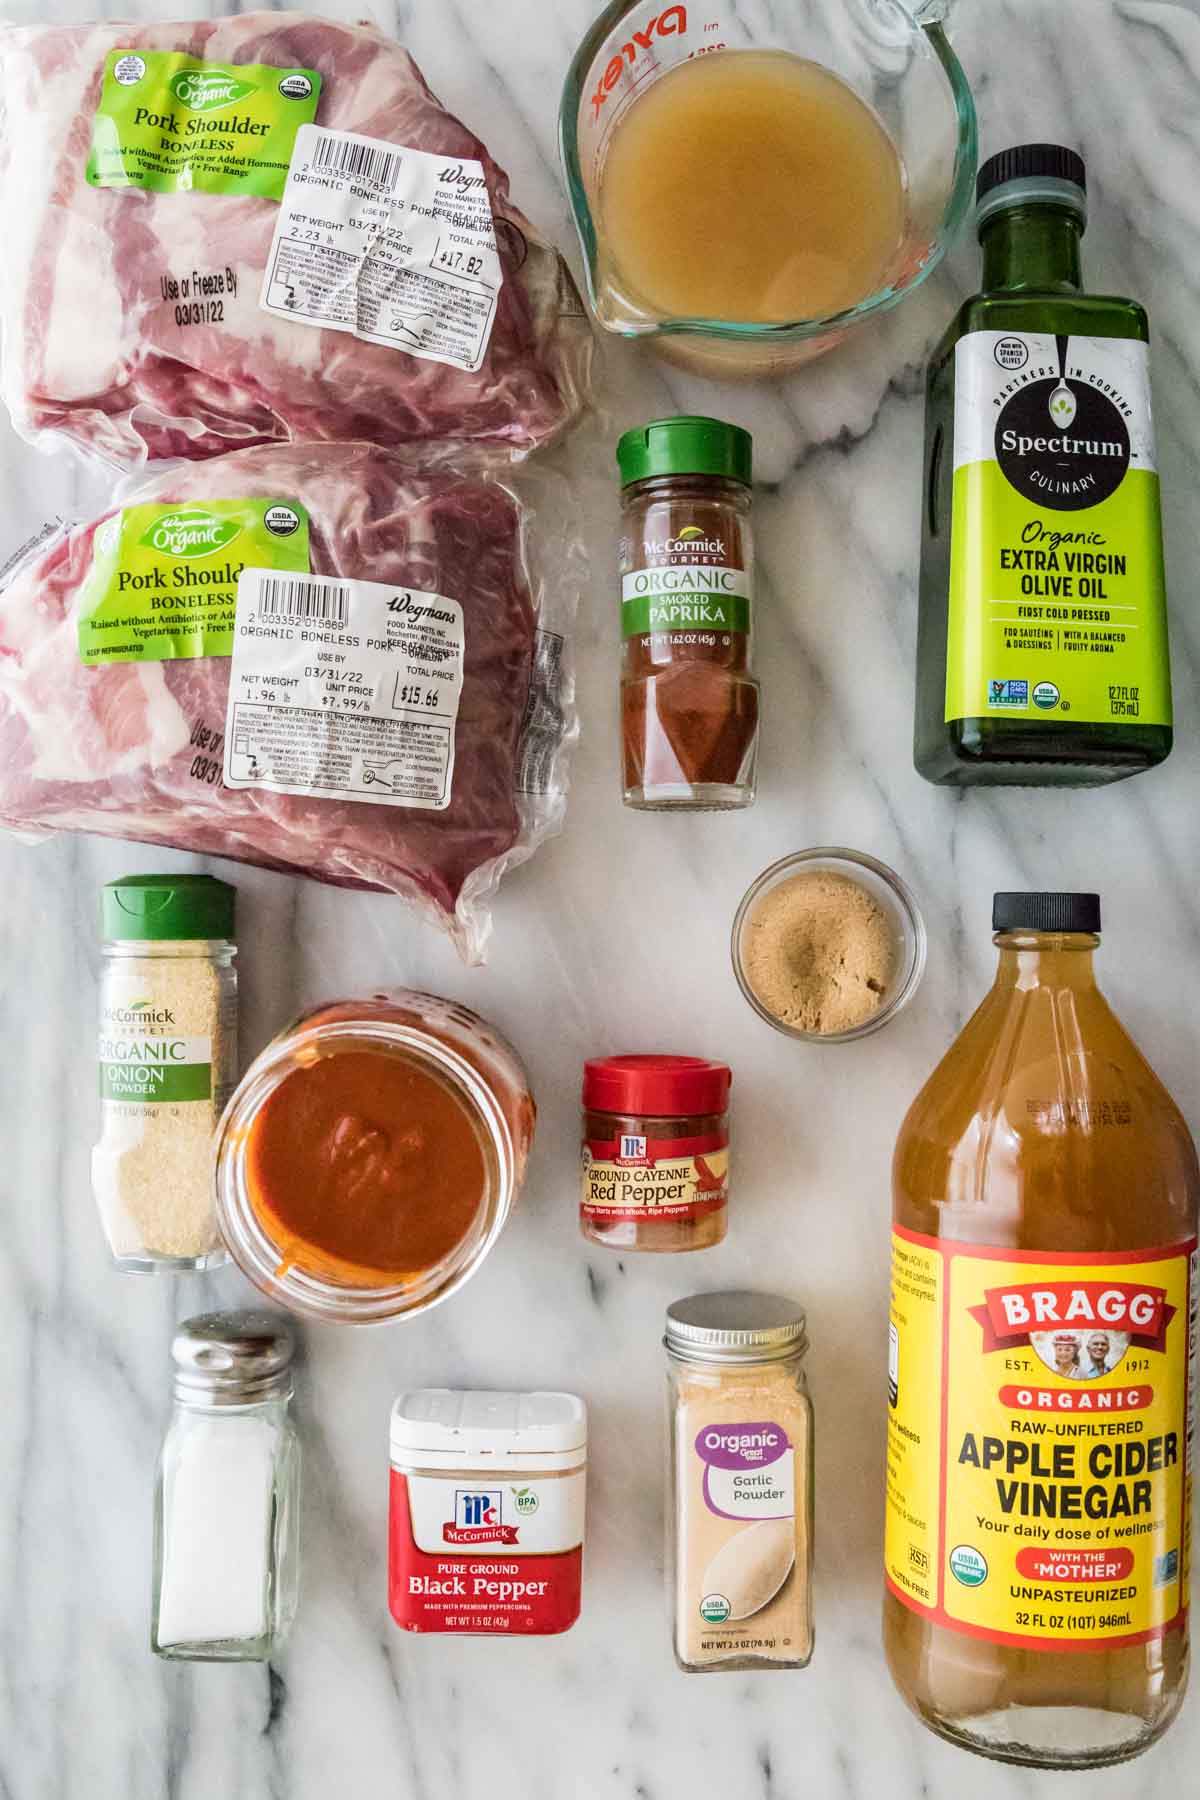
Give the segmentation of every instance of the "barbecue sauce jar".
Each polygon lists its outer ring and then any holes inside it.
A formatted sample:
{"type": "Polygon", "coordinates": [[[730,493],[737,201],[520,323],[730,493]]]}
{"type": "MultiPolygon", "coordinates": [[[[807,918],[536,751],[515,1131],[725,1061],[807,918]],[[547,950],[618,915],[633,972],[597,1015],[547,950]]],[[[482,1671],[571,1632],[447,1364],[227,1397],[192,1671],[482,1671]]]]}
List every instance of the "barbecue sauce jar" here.
{"type": "Polygon", "coordinates": [[[754,801],[760,687],[751,672],[753,555],[750,523],[752,440],[747,431],[711,418],[680,416],[624,433],[616,451],[622,479],[621,598],[623,649],[621,692],[623,787],[625,804],[638,809],[728,810],[748,806],[754,801]]]}
{"type": "Polygon", "coordinates": [[[694,1057],[667,1055],[620,1055],[584,1063],[581,1230],[590,1241],[619,1250],[681,1252],[720,1244],[726,1234],[729,1157],[728,1113],[731,1070],[725,1065],[694,1057]]]}

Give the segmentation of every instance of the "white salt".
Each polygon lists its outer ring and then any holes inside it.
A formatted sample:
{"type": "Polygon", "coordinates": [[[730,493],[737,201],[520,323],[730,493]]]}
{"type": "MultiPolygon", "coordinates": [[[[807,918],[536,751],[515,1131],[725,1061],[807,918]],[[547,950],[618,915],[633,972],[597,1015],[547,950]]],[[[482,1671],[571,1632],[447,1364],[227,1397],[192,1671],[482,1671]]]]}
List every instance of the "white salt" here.
{"type": "Polygon", "coordinates": [[[163,1543],[157,1641],[161,1647],[254,1640],[266,1634],[276,1431],[265,1418],[216,1416],[192,1416],[178,1438],[165,1481],[163,1497],[163,1543]]]}

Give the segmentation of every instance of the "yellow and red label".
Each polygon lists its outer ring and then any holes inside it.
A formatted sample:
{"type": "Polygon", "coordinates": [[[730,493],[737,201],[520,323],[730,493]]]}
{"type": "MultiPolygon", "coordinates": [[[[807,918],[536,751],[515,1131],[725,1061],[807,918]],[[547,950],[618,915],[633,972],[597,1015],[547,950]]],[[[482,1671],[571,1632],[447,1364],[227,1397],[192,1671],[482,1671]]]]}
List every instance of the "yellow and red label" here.
{"type": "Polygon", "coordinates": [[[1190,1391],[1196,1344],[1196,1242],[1120,1255],[1060,1255],[1018,1252],[927,1237],[897,1227],[893,1232],[885,1566],[887,1586],[908,1607],[941,1625],[1004,1644],[1064,1652],[1148,1641],[1182,1620],[1188,1604],[1190,1491],[1190,1391]]]}
{"type": "Polygon", "coordinates": [[[725,1132],[716,1132],[690,1138],[659,1139],[636,1135],[584,1140],[582,1156],[581,1214],[585,1221],[639,1221],[651,1215],[689,1221],[723,1210],[728,1200],[729,1140],[725,1132]]]}

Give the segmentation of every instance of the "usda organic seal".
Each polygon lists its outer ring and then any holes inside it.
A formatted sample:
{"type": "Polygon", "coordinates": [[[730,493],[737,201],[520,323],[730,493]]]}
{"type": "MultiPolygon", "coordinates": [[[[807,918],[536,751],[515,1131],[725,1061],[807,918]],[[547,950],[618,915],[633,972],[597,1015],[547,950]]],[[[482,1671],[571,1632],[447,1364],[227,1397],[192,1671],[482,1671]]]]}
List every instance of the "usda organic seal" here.
{"type": "Polygon", "coordinates": [[[701,1601],[700,1612],[703,1619],[710,1624],[722,1623],[729,1619],[732,1610],[730,1600],[722,1594],[715,1593],[704,1596],[701,1601]]]}
{"type": "Polygon", "coordinates": [[[287,537],[298,529],[300,522],[299,514],[292,508],[283,504],[277,504],[268,508],[264,515],[264,522],[269,532],[278,537],[287,537]]]}
{"type": "Polygon", "coordinates": [[[983,1554],[971,1546],[959,1545],[952,1550],[949,1557],[949,1566],[952,1574],[961,1585],[971,1588],[980,1587],[988,1577],[988,1566],[983,1554]]]}

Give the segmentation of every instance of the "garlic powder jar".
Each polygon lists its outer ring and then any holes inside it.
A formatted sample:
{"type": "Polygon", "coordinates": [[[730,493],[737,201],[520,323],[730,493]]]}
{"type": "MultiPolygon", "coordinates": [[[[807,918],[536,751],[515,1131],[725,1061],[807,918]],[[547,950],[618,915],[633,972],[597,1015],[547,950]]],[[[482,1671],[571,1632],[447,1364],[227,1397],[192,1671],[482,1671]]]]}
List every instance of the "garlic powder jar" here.
{"type": "Polygon", "coordinates": [[[668,1308],[665,1342],[669,1363],[671,1438],[669,1561],[676,1661],[685,1672],[806,1666],[812,1654],[812,1410],[803,1367],[807,1344],[804,1312],[791,1300],[746,1291],[698,1295],[668,1308]]]}
{"type": "Polygon", "coordinates": [[[389,1555],[389,1604],[395,1623],[408,1631],[486,1635],[544,1635],[565,1632],[580,1615],[585,1508],[587,1419],[584,1402],[572,1394],[550,1392],[523,1393],[426,1389],[401,1393],[392,1411],[389,1555]]]}

